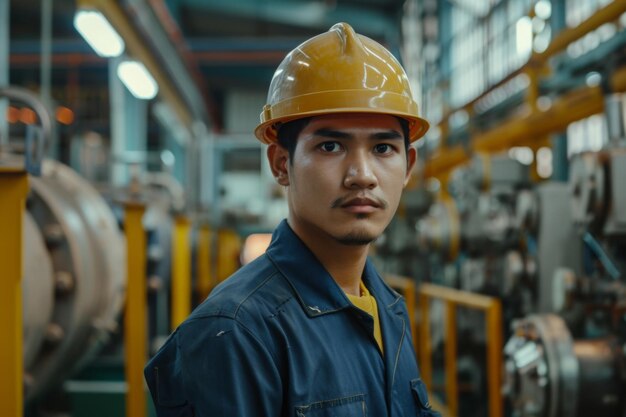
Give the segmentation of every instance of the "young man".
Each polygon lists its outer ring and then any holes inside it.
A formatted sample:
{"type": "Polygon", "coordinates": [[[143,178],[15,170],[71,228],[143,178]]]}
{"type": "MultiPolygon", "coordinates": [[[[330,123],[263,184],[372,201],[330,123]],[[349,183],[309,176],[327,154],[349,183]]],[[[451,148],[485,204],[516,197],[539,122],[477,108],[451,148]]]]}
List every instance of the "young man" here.
{"type": "Polygon", "coordinates": [[[408,144],[425,133],[429,124],[419,117],[403,68],[383,46],[354,32],[350,26],[342,23],[300,45],[285,58],[274,75],[256,136],[268,145],[267,156],[277,182],[287,188],[289,218],[278,226],[266,254],[244,267],[214,290],[205,302],[181,325],[146,367],[146,377],[159,415],[208,417],[437,416],[430,408],[424,385],[419,376],[409,328],[409,317],[403,299],[385,284],[366,256],[370,245],[384,230],[394,214],[416,158],[416,151],[408,144]]]}

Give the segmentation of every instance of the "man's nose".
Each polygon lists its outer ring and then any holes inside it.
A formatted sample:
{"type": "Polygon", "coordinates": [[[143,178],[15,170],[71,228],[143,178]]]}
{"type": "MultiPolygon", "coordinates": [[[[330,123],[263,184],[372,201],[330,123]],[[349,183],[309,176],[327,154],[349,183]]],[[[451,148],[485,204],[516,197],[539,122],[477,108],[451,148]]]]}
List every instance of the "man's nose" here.
{"type": "Polygon", "coordinates": [[[369,155],[363,151],[359,151],[350,156],[348,160],[348,164],[345,175],[344,182],[344,187],[352,189],[374,189],[378,184],[377,178],[372,167],[372,161],[369,160],[369,155]]]}

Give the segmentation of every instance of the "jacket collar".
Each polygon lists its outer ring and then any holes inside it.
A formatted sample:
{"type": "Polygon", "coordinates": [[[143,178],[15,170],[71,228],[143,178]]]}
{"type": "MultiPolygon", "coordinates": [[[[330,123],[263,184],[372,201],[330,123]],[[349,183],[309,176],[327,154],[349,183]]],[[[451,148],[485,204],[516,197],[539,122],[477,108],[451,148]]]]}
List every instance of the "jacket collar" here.
{"type": "MultiPolygon", "coordinates": [[[[283,220],[276,229],[273,234],[271,243],[266,253],[268,257],[289,283],[293,289],[302,307],[309,316],[313,317],[334,312],[351,306],[350,302],[343,291],[315,256],[289,226],[286,220],[283,220]]],[[[369,258],[366,262],[362,278],[365,285],[376,299],[380,307],[392,308],[399,300],[400,296],[383,282],[369,258]]]]}

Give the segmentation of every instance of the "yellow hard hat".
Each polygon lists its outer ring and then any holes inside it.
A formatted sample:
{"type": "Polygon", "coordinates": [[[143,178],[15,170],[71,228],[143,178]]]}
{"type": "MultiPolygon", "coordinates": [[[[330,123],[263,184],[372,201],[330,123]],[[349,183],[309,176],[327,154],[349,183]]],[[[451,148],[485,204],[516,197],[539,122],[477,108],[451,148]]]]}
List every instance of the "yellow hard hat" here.
{"type": "Polygon", "coordinates": [[[410,142],[414,141],[423,136],[429,127],[428,121],[418,116],[418,106],[412,95],[408,79],[403,68],[391,53],[376,41],[355,33],[352,27],[346,23],[337,23],[327,32],[309,39],[289,53],[278,67],[270,84],[267,102],[260,116],[261,121],[255,130],[256,137],[264,143],[277,142],[277,128],[280,123],[311,116],[339,113],[374,113],[395,115],[408,121],[410,142]]]}

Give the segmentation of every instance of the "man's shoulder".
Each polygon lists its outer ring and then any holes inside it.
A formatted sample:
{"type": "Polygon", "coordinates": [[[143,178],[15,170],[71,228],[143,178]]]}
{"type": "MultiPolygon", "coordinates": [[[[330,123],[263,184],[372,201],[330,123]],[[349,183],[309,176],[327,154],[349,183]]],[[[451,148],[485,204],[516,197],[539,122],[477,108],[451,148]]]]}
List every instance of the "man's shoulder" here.
{"type": "Polygon", "coordinates": [[[244,266],[216,287],[205,301],[198,306],[187,320],[193,320],[212,317],[220,317],[240,320],[252,313],[260,313],[272,311],[294,295],[280,272],[266,255],[263,255],[252,262],[244,266]]]}

